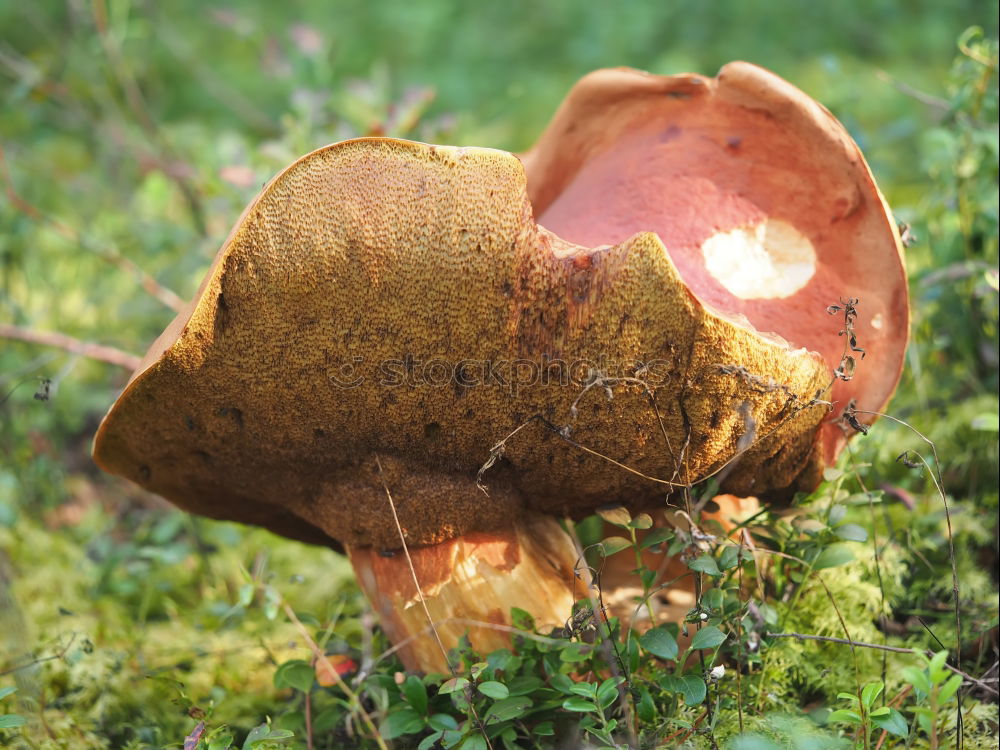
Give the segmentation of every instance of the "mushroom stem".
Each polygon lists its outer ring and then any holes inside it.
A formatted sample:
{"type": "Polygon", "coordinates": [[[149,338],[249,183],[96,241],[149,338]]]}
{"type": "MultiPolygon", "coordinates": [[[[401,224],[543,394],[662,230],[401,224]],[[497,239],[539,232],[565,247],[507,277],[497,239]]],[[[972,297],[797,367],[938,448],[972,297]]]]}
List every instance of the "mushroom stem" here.
{"type": "Polygon", "coordinates": [[[407,669],[425,672],[449,673],[449,666],[431,627],[432,623],[445,650],[455,647],[462,635],[467,634],[473,647],[483,654],[511,645],[511,606],[518,606],[533,615],[537,629],[543,630],[564,625],[570,616],[573,602],[586,594],[585,582],[576,576],[577,555],[571,539],[553,517],[535,515],[517,522],[509,529],[491,533],[472,532],[436,545],[408,549],[413,571],[402,549],[389,554],[365,546],[347,549],[358,579],[391,642],[398,646],[400,656],[407,669]]]}

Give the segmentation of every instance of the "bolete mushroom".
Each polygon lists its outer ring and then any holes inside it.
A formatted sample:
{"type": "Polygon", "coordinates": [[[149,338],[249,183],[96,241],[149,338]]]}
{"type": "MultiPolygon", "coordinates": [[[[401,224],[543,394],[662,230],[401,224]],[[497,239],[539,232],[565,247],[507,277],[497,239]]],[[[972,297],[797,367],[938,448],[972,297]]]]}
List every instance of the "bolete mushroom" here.
{"type": "Polygon", "coordinates": [[[627,70],[599,71],[577,84],[536,147],[521,160],[509,153],[369,137],[335,144],[303,156],[273,179],[242,215],[191,303],[157,340],[98,430],[95,461],[195,513],[261,525],[292,538],[347,549],[362,584],[409,668],[444,671],[444,655],[427,630],[428,612],[446,648],[464,632],[484,652],[506,643],[510,607],[527,609],[541,626],[562,625],[583,589],[574,574],[578,553],[558,522],[614,501],[637,507],[662,502],[666,493],[726,468],[724,487],[736,493],[775,497],[813,486],[840,439],[827,421],[827,400],[881,407],[898,375],[907,326],[905,285],[896,231],[858,149],[832,116],[791,85],[754,66],[735,62],[713,79],[691,76],[660,77],[627,70]],[[845,345],[824,309],[841,297],[859,297],[869,316],[858,320],[861,343],[869,350],[863,375],[829,389],[845,345]]]}

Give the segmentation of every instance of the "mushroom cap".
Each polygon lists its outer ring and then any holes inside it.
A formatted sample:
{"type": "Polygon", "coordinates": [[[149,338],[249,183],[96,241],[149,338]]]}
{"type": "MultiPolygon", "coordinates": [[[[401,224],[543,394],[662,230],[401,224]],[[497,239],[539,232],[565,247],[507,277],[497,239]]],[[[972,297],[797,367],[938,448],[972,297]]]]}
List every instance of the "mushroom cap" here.
{"type": "Polygon", "coordinates": [[[707,306],[746,317],[753,326],[820,353],[832,372],[845,352],[857,358],[857,377],[836,383],[829,397],[834,403],[820,437],[825,461],[832,463],[847,440],[838,419],[852,399],[860,410],[881,412],[899,381],[909,334],[907,280],[897,228],[861,152],[846,130],[827,109],[778,76],[745,61],[725,65],[715,79],[692,74],[659,76],[625,68],[595,71],[577,82],[534,148],[524,156],[530,197],[540,224],[569,241],[585,245],[620,242],[639,231],[655,231],[664,243],[688,288],[707,306]],[[859,300],[855,333],[865,356],[846,350],[842,317],[831,319],[825,308],[850,297],[859,300]]]}
{"type": "Polygon", "coordinates": [[[592,249],[571,244],[535,224],[523,164],[512,154],[485,149],[442,147],[390,139],[357,139],[319,149],[286,168],[249,206],[221,250],[196,297],[155,343],[98,430],[93,453],[98,464],[200,514],[258,524],[305,541],[397,548],[400,542],[384,492],[390,486],[408,543],[431,544],[472,531],[506,527],[522,509],[579,516],[609,501],[637,505],[661,501],[669,482],[688,484],[726,467],[725,488],[743,494],[785,493],[815,484],[822,462],[813,437],[827,410],[813,401],[830,385],[829,367],[817,356],[707,307],[689,291],[659,236],[645,231],[592,249]],[[485,476],[489,496],[476,486],[477,471],[491,456],[498,459],[485,476]]]}

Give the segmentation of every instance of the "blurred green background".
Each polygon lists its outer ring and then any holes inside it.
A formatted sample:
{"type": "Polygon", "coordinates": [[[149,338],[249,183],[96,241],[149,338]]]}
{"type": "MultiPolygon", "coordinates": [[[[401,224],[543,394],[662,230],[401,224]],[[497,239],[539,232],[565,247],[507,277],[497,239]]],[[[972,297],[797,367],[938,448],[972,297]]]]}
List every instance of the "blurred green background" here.
{"type": "MultiPolygon", "coordinates": [[[[964,568],[982,602],[995,592],[997,477],[997,4],[978,0],[889,0],[807,3],[798,0],[472,3],[455,0],[360,2],[242,2],[87,0],[0,1],[0,142],[5,196],[0,197],[0,324],[60,333],[141,354],[174,314],[142,287],[142,272],[188,299],[242,208],[271,176],[298,155],[335,140],[374,133],[518,151],[529,147],[575,79],[598,67],[625,65],[660,73],[713,72],[730,59],[750,60],[779,73],[831,109],[859,142],[898,219],[911,224],[916,241],[909,250],[914,335],[905,376],[891,410],[937,440],[948,492],[956,504],[964,568]]],[[[157,500],[95,471],[88,448],[98,421],[128,377],[124,370],[44,346],[0,339],[0,605],[7,601],[0,644],[0,673],[23,651],[39,654],[75,633],[107,661],[87,677],[117,685],[114,706],[101,706],[72,668],[39,680],[95,738],[133,721],[149,665],[140,657],[151,639],[176,638],[178,648],[227,621],[240,569],[266,548],[281,576],[328,568],[329,579],[301,594],[302,601],[328,603],[346,578],[343,564],[332,555],[269,539],[265,534],[168,513],[157,500]]],[[[855,441],[858,460],[874,465],[871,481],[908,495],[927,523],[911,542],[927,562],[911,598],[947,594],[940,510],[895,455],[920,443],[904,428],[883,422],[871,436],[855,441]]],[[[219,656],[196,702],[212,692],[266,691],[219,656]]],[[[183,726],[184,714],[175,704],[148,739],[183,726]]],[[[989,607],[975,625],[990,628],[989,607]]],[[[355,596],[345,613],[361,608],[355,596]]]]}

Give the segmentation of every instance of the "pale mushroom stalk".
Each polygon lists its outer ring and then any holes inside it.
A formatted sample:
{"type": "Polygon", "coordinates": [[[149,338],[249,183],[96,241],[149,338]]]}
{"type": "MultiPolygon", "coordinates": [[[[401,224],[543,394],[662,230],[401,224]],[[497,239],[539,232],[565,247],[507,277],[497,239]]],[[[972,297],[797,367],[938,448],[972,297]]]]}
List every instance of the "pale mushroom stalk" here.
{"type": "Polygon", "coordinates": [[[286,536],[348,550],[360,581],[410,669],[445,671],[444,656],[428,630],[428,611],[447,650],[468,628],[473,645],[483,653],[508,642],[511,606],[527,610],[542,628],[564,625],[574,599],[584,598],[576,551],[555,518],[579,518],[608,503],[655,507],[674,486],[692,484],[728,464],[723,489],[770,500],[814,487],[839,442],[827,421],[832,340],[842,343],[823,310],[840,295],[861,296],[879,318],[860,330],[874,341],[872,376],[832,395],[881,407],[898,377],[907,323],[905,284],[895,231],[860,153],[837,122],[801,92],[759,68],[735,63],[717,78],[652,76],[624,70],[598,72],[578,83],[535,148],[521,160],[506,152],[370,138],[334,144],[302,157],[271,181],[240,218],[192,302],[157,340],[100,427],[93,450],[97,463],[196,513],[265,526],[286,536]],[[754,271],[727,275],[745,256],[754,271]]]}
{"type": "Polygon", "coordinates": [[[409,550],[413,572],[402,549],[382,553],[370,547],[347,548],[359,583],[374,608],[389,640],[400,646],[399,655],[408,668],[447,674],[451,670],[439,643],[452,648],[465,633],[481,654],[510,646],[512,627],[510,611],[512,605],[528,612],[542,633],[565,625],[575,601],[586,597],[589,577],[571,539],[555,518],[541,515],[515,524],[510,530],[488,533],[472,532],[441,543],[409,550]]]}

